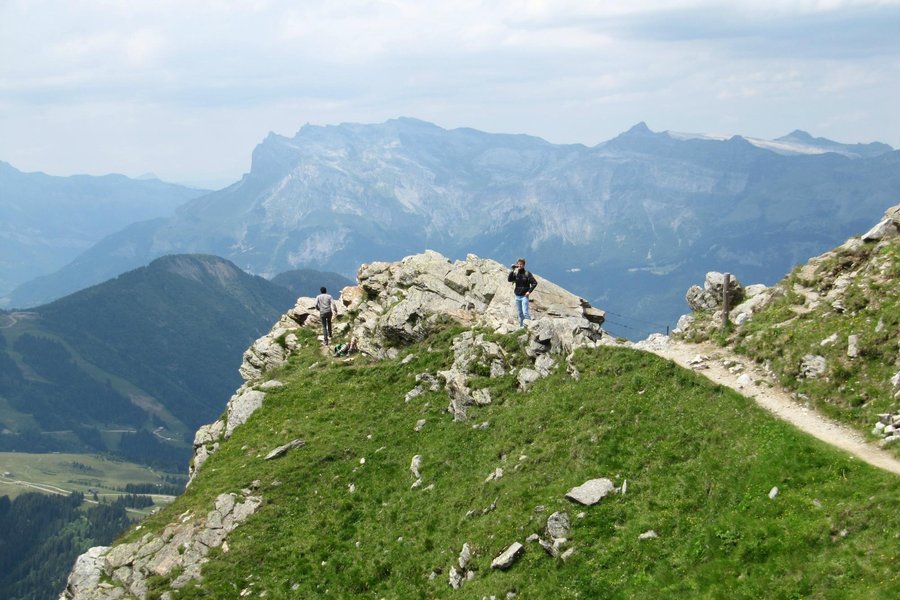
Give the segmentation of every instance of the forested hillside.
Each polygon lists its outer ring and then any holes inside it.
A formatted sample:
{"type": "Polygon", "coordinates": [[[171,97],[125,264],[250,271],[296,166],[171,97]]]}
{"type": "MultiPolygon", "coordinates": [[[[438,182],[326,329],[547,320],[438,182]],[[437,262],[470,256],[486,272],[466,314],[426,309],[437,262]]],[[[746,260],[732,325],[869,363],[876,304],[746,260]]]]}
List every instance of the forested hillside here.
{"type": "Polygon", "coordinates": [[[267,329],[272,320],[293,304],[295,296],[286,289],[245,273],[223,259],[207,256],[171,256],[28,312],[7,313],[0,335],[0,420],[4,425],[0,450],[111,452],[130,460],[183,472],[196,428],[217,414],[239,380],[237,370],[243,350],[267,329]]]}
{"type": "Polygon", "coordinates": [[[0,496],[0,598],[7,600],[49,600],[57,598],[64,586],[68,570],[75,557],[89,547],[109,543],[129,524],[125,502],[104,503],[83,507],[83,494],[77,493],[67,496],[26,493],[10,501],[9,496],[0,496]]]}

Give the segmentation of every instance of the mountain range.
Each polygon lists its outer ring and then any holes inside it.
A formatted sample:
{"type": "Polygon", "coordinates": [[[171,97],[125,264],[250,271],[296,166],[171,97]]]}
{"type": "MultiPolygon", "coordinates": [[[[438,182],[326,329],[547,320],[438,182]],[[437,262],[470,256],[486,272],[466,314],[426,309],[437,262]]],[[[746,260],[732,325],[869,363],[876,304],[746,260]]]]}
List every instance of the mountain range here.
{"type": "Polygon", "coordinates": [[[171,215],[176,206],[209,192],[163,182],[156,179],[131,179],[121,175],[56,177],[42,173],[25,173],[0,160],[0,307],[7,306],[9,293],[19,285],[36,277],[54,272],[70,262],[99,240],[134,222],[171,215]]]}
{"type": "Polygon", "coordinates": [[[456,258],[472,253],[508,262],[525,255],[532,271],[547,276],[609,311],[608,328],[633,338],[673,322],[685,308],[680,293],[710,269],[731,270],[744,281],[772,283],[791,267],[847,238],[877,217],[900,196],[900,154],[884,144],[842,144],[796,132],[765,145],[735,136],[726,139],[651,131],[642,123],[613,139],[595,146],[557,145],[532,136],[491,134],[467,128],[449,130],[415,119],[401,118],[374,125],[305,126],[292,138],[271,134],[254,150],[251,171],[231,187],[187,201],[171,217],[134,224],[106,238],[59,271],[19,287],[12,296],[14,305],[26,306],[66,294],[168,253],[197,252],[221,255],[247,271],[266,276],[294,268],[325,269],[351,277],[362,261],[392,260],[430,248],[456,258]]]}

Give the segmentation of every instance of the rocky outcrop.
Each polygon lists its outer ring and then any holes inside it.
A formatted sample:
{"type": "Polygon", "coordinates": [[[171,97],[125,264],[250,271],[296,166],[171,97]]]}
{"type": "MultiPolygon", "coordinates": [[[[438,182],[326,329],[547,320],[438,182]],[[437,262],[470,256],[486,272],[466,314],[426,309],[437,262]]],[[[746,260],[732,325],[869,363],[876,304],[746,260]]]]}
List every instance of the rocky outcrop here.
{"type": "MultiPolygon", "coordinates": [[[[396,357],[397,347],[420,340],[449,320],[499,333],[508,333],[518,329],[513,300],[513,286],[507,280],[508,269],[496,261],[468,255],[465,261],[453,262],[432,250],[394,262],[376,262],[360,266],[357,285],[342,289],[339,300],[343,308],[334,326],[334,334],[357,338],[359,350],[377,358],[396,357]]],[[[216,451],[221,440],[226,439],[264,403],[266,383],[261,381],[267,373],[285,364],[300,342],[296,332],[301,328],[319,329],[320,321],[313,298],[301,297],[267,334],[256,340],[244,354],[240,372],[246,383],[230,398],[223,418],[197,431],[189,474],[192,479],[208,457],[216,451]]],[[[576,348],[594,345],[601,339],[605,312],[551,282],[537,276],[539,283],[530,300],[533,319],[523,331],[534,366],[520,369],[517,377],[523,390],[551,371],[576,348]]],[[[506,374],[510,368],[499,345],[469,330],[454,339],[454,362],[450,369],[430,376],[435,384],[443,383],[449,398],[448,410],[456,420],[466,420],[467,406],[489,403],[491,399],[485,390],[469,390],[469,375],[487,369],[493,378],[506,374]]],[[[419,385],[407,394],[407,402],[421,394],[424,389],[419,385]]]]}
{"type": "Polygon", "coordinates": [[[900,440],[900,411],[893,413],[885,413],[879,414],[879,418],[871,433],[879,438],[879,445],[883,447],[894,443],[900,440]]]}
{"type": "Polygon", "coordinates": [[[153,578],[172,578],[169,588],[177,590],[193,580],[199,579],[202,565],[208,562],[208,553],[217,547],[227,552],[226,536],[259,508],[263,500],[249,490],[243,490],[241,494],[222,494],[217,497],[214,506],[204,518],[197,518],[191,513],[182,514],[179,522],[171,524],[159,535],[148,533],[137,541],[111,547],[94,547],[78,558],[60,600],[85,600],[146,599],[148,595],[148,579],[153,578]]]}
{"type": "MultiPolygon", "coordinates": [[[[695,285],[688,289],[685,299],[693,311],[714,310],[722,307],[724,300],[725,274],[717,272],[710,272],[706,274],[703,287],[695,285]]],[[[739,304],[744,299],[744,290],[737,278],[730,275],[728,290],[730,307],[739,304]]]]}

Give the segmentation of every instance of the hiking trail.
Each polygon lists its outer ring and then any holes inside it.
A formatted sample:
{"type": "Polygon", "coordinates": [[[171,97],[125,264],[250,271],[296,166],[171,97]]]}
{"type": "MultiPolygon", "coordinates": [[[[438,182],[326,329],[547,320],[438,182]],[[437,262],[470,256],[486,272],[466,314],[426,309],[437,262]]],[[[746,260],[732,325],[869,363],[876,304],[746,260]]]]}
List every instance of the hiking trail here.
{"type": "Polygon", "coordinates": [[[793,399],[791,393],[780,386],[773,375],[750,359],[709,343],[688,343],[660,336],[652,336],[648,340],[634,344],[635,348],[651,352],[674,362],[682,367],[696,371],[715,383],[724,385],[751,399],[772,414],[814,437],[842,450],[867,463],[896,475],[900,475],[900,461],[890,453],[866,441],[863,435],[847,426],[832,420],[793,399]]]}

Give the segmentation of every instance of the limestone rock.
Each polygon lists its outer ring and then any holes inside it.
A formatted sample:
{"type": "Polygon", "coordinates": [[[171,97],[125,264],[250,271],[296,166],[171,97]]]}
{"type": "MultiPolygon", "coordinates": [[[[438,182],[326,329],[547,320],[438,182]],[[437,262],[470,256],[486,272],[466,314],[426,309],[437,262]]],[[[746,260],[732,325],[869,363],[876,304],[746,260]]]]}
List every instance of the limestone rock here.
{"type": "Polygon", "coordinates": [[[524,547],[520,542],[515,542],[511,545],[493,560],[491,564],[491,568],[505,570],[511,567],[515,562],[524,552],[524,547]]]}
{"type": "Polygon", "coordinates": [[[555,512],[548,517],[546,526],[546,530],[549,537],[553,539],[563,539],[568,538],[570,529],[570,523],[568,515],[566,512],[555,512]]]}
{"type": "MultiPolygon", "coordinates": [[[[691,286],[686,294],[685,298],[690,308],[695,311],[702,311],[713,310],[723,307],[724,273],[710,272],[706,274],[703,288],[697,285],[691,286]]],[[[729,283],[729,304],[734,307],[744,300],[744,290],[735,276],[731,275],[729,283]]]]}
{"type": "Polygon", "coordinates": [[[282,456],[291,450],[305,445],[305,441],[301,439],[295,439],[288,443],[278,447],[273,450],[266,456],[264,460],[271,460],[282,456]]]}
{"type": "Polygon", "coordinates": [[[848,338],[847,356],[850,358],[857,358],[859,355],[859,336],[855,334],[850,334],[848,338]]]}
{"type": "Polygon", "coordinates": [[[96,590],[104,573],[103,567],[105,562],[103,557],[108,551],[110,547],[98,546],[91,548],[77,558],[73,569],[68,577],[66,588],[61,598],[89,598],[89,594],[96,590]]]}
{"type": "Polygon", "coordinates": [[[800,368],[800,376],[804,378],[817,378],[822,376],[825,372],[827,368],[826,359],[822,356],[809,354],[802,357],[800,368]]]}
{"type": "Polygon", "coordinates": [[[569,490],[565,495],[568,499],[583,505],[591,505],[595,504],[610,493],[614,493],[615,487],[610,479],[604,478],[590,479],[584,483],[569,490]]]}
{"type": "Polygon", "coordinates": [[[896,221],[886,217],[861,236],[862,241],[878,241],[887,237],[891,237],[897,234],[898,230],[898,225],[896,221]]]}
{"type": "Polygon", "coordinates": [[[181,516],[179,522],[171,524],[160,535],[148,534],[138,541],[109,548],[93,548],[79,558],[61,598],[69,600],[110,600],[120,598],[145,598],[149,587],[148,578],[154,576],[167,577],[174,573],[180,573],[171,583],[171,589],[177,589],[200,577],[202,565],[208,561],[207,555],[212,548],[224,546],[226,536],[258,509],[262,502],[261,497],[249,495],[220,494],[205,519],[194,519],[190,513],[181,516]]]}
{"type": "Polygon", "coordinates": [[[825,338],[820,342],[820,346],[824,347],[832,345],[836,343],[838,339],[838,333],[832,333],[831,335],[825,338]]]}
{"type": "Polygon", "coordinates": [[[679,318],[673,331],[673,333],[682,333],[688,330],[695,321],[695,316],[688,314],[682,314],[679,318]]]}
{"type": "Polygon", "coordinates": [[[449,573],[449,580],[448,582],[451,588],[455,589],[459,589],[461,587],[463,580],[463,573],[459,571],[454,567],[451,566],[449,573]]]}
{"type": "Polygon", "coordinates": [[[527,390],[529,386],[540,378],[540,373],[534,369],[526,368],[522,368],[519,372],[517,377],[520,389],[527,390]]]}
{"type": "Polygon", "coordinates": [[[227,409],[226,424],[224,435],[227,438],[231,436],[235,428],[246,422],[249,418],[262,404],[265,397],[265,393],[257,390],[246,390],[241,393],[234,395],[229,401],[227,409]]]}
{"type": "Polygon", "coordinates": [[[461,569],[466,569],[468,563],[472,556],[471,549],[468,543],[464,543],[458,558],[458,564],[461,569]]]}

